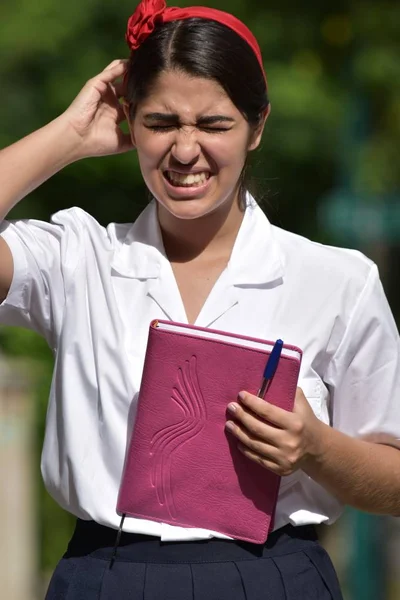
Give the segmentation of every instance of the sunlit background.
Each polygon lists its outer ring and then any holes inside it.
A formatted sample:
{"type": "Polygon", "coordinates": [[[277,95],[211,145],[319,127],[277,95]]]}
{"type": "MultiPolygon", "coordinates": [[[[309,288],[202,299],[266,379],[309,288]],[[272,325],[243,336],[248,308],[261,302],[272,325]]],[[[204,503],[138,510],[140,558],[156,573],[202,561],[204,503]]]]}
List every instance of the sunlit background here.
{"type": "MultiPolygon", "coordinates": [[[[400,77],[400,4],[397,0],[377,1],[310,0],[302,4],[294,0],[217,0],[202,3],[232,12],[247,23],[258,38],[263,51],[272,107],[261,150],[254,156],[252,172],[255,194],[274,224],[324,243],[357,248],[376,261],[395,317],[400,318],[400,77]]],[[[2,328],[0,332],[0,596],[6,600],[41,600],[50,576],[71,534],[74,518],[59,509],[42,487],[39,462],[52,366],[51,354],[42,339],[29,332],[2,328]]],[[[135,8],[136,1],[67,0],[0,0],[0,147],[6,146],[57,116],[66,108],[87,80],[115,58],[128,56],[124,38],[126,20],[135,8]]],[[[55,211],[72,206],[81,206],[103,223],[134,220],[148,200],[134,153],[122,156],[84,160],[63,170],[17,206],[10,216],[46,219],[55,211]]],[[[321,538],[333,557],[347,600],[395,600],[400,598],[400,519],[369,516],[349,510],[337,525],[321,528],[321,538]]]]}

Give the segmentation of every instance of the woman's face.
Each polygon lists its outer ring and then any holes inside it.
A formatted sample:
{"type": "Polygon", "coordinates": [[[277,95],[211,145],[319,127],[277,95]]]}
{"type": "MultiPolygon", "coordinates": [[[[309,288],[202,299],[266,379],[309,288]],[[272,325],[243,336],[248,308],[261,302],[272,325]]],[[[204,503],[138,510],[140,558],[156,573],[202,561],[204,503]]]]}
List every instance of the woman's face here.
{"type": "Polygon", "coordinates": [[[235,199],[238,193],[238,183],[248,152],[259,145],[263,126],[254,131],[218,83],[212,80],[191,76],[179,71],[162,72],[155,82],[148,97],[139,104],[134,118],[130,125],[132,137],[137,150],[142,174],[149,190],[162,206],[174,216],[183,219],[195,219],[210,213],[235,199]]]}

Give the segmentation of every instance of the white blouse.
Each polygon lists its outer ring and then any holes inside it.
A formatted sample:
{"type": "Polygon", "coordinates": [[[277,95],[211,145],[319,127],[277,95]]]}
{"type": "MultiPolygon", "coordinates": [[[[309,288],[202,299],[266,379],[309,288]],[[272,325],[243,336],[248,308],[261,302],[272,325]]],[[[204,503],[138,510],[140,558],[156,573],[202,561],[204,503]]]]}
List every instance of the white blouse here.
{"type": "MultiPolygon", "coordinates": [[[[129,433],[132,427],[140,385],[149,325],[152,319],[161,318],[187,323],[185,311],[169,261],[165,256],[154,200],[133,224],[102,226],[82,209],[74,208],[56,213],[50,223],[32,220],[1,223],[0,232],[10,247],[14,261],[14,278],[7,298],[0,306],[0,323],[27,327],[43,334],[54,353],[55,362],[41,465],[46,488],[60,505],[81,519],[90,519],[117,529],[120,519],[115,509],[129,433]]],[[[271,340],[279,338],[304,350],[299,384],[319,419],[352,436],[383,432],[400,439],[400,337],[380,283],[377,266],[359,252],[324,246],[271,225],[251,196],[228,266],[213,288],[195,324],[271,340]]],[[[335,521],[343,509],[339,502],[302,471],[282,479],[274,528],[290,523],[297,525],[335,521]]],[[[123,529],[127,531],[159,536],[164,540],[186,540],[225,536],[205,530],[176,527],[147,520],[127,518],[123,529]]]]}

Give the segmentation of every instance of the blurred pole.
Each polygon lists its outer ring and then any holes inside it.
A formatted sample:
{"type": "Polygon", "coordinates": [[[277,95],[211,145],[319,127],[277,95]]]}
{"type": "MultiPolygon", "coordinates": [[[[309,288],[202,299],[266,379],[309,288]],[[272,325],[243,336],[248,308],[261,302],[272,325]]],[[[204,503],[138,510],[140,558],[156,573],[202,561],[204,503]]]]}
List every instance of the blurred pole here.
{"type": "Polygon", "coordinates": [[[350,593],[350,600],[387,600],[387,563],[386,550],[388,543],[387,538],[386,521],[381,517],[373,516],[348,508],[347,515],[347,520],[351,544],[349,569],[347,575],[347,588],[350,593]]]}
{"type": "Polygon", "coordinates": [[[35,596],[37,566],[36,561],[37,552],[34,502],[33,461],[33,403],[28,390],[29,379],[23,363],[7,361],[0,353],[0,477],[1,481],[0,510],[0,597],[9,600],[35,600],[35,596]]]}

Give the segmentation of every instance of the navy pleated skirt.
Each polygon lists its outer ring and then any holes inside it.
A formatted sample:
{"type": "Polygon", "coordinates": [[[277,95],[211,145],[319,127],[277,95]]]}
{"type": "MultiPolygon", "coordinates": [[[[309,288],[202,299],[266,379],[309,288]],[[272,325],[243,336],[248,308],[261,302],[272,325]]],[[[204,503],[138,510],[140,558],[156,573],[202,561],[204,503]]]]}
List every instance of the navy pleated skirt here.
{"type": "Polygon", "coordinates": [[[215,539],[191,542],[161,542],[159,538],[126,533],[122,534],[115,562],[111,563],[116,532],[93,522],[78,520],[75,531],[64,556],[56,568],[45,600],[343,600],[334,568],[326,552],[320,545],[314,528],[310,526],[302,527],[287,526],[271,534],[264,546],[227,540],[215,539]]]}

